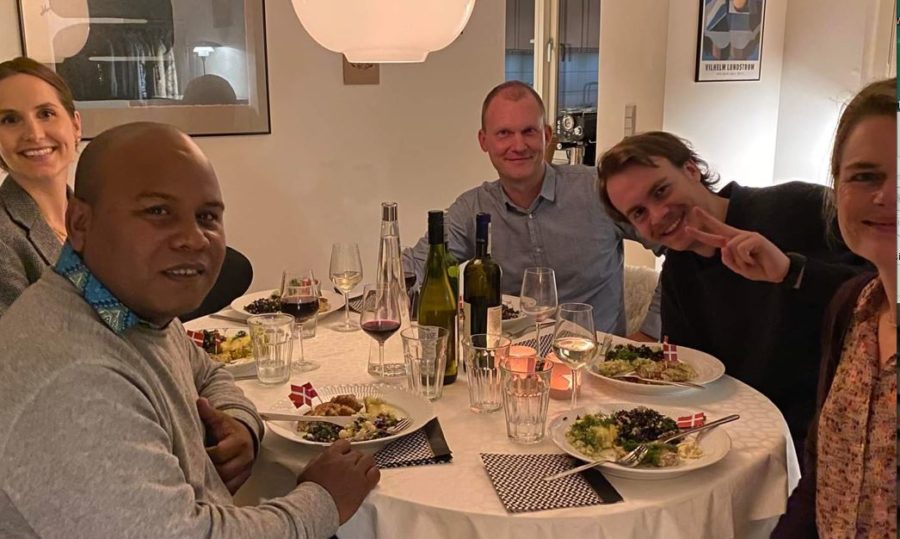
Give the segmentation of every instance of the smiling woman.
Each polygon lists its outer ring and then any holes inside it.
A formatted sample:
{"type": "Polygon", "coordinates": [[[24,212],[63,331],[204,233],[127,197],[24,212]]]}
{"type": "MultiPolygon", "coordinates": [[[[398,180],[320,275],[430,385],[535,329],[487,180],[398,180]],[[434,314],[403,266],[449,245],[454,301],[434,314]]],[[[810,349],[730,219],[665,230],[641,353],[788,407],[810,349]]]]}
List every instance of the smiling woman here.
{"type": "Polygon", "coordinates": [[[4,262],[0,268],[0,317],[27,286],[35,282],[47,266],[55,261],[66,238],[64,219],[67,203],[67,181],[81,135],[81,121],[79,113],[75,110],[71,93],[65,82],[54,71],[31,59],[23,57],[0,63],[0,167],[9,174],[0,186],[0,257],[4,262]]]}

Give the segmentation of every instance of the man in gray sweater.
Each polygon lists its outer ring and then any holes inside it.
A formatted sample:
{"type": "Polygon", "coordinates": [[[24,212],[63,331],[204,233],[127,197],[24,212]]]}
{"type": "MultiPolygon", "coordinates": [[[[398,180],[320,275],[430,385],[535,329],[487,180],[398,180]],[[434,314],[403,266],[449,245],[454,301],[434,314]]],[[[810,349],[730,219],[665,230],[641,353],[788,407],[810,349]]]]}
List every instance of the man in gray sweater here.
{"type": "Polygon", "coordinates": [[[234,507],[231,495],[248,477],[264,428],[254,408],[225,371],[190,341],[175,315],[197,308],[217,277],[224,255],[223,202],[212,166],[191,139],[171,126],[143,123],[117,127],[100,135],[83,152],[76,175],[75,193],[67,212],[68,241],[55,267],[25,291],[0,321],[0,393],[5,401],[0,411],[0,538],[78,538],[306,538],[331,536],[355,511],[380,478],[372,458],[351,450],[347,442],[337,443],[306,467],[292,493],[253,507],[234,507]]]}

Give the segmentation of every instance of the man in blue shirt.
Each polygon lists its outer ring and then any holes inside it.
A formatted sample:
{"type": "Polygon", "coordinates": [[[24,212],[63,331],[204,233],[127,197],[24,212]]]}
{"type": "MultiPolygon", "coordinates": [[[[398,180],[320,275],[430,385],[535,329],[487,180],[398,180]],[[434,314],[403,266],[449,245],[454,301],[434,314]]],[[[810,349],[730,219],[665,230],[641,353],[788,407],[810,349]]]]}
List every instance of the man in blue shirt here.
{"type": "MultiPolygon", "coordinates": [[[[501,287],[504,294],[519,295],[525,268],[536,266],[552,267],[555,271],[560,302],[579,302],[593,305],[596,330],[622,335],[626,332],[623,292],[623,239],[638,239],[629,226],[616,224],[609,218],[600,202],[596,170],[587,166],[545,164],[544,155],[553,130],[544,122],[545,110],[540,97],[530,86],[518,81],[509,81],[494,88],[485,99],[482,110],[482,127],[478,133],[479,145],[488,155],[499,176],[497,180],[485,183],[460,195],[448,210],[446,219],[450,252],[460,261],[471,259],[475,251],[475,216],[479,211],[492,215],[492,255],[503,270],[501,287]]],[[[420,283],[428,250],[427,238],[423,237],[414,248],[404,250],[404,267],[415,267],[420,283]]],[[[655,340],[659,337],[659,314],[652,305],[638,336],[655,340]]]]}

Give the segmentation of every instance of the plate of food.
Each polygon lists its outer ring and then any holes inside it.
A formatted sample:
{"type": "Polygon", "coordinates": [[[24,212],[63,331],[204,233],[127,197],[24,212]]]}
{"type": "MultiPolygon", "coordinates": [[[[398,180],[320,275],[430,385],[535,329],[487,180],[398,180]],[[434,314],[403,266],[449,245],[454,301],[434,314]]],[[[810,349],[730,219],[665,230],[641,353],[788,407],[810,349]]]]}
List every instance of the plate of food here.
{"type": "Polygon", "coordinates": [[[520,311],[519,297],[508,295],[502,295],[502,329],[504,334],[517,333],[534,323],[533,318],[520,311]]]}
{"type": "Polygon", "coordinates": [[[212,329],[187,330],[187,335],[215,361],[223,364],[227,370],[236,376],[251,375],[255,373],[255,365],[249,333],[246,329],[232,328],[215,328],[212,329]]]}
{"type": "MultiPolygon", "coordinates": [[[[232,301],[231,308],[243,317],[248,317],[254,314],[260,314],[280,311],[280,290],[274,290],[267,290],[246,294],[232,301]]],[[[343,307],[342,296],[329,290],[320,290],[318,316],[324,316],[343,307]]]]}
{"type": "Polygon", "coordinates": [[[691,348],[676,346],[676,359],[666,358],[661,343],[641,343],[611,335],[612,345],[604,358],[600,358],[585,369],[606,384],[625,392],[650,395],[671,393],[697,390],[684,386],[660,385],[628,378],[615,378],[627,373],[633,373],[642,378],[653,380],[687,382],[703,385],[713,382],[725,374],[725,368],[721,361],[710,355],[691,348]]]}
{"type": "MultiPolygon", "coordinates": [[[[651,408],[625,403],[611,403],[584,407],[558,415],[551,422],[548,428],[551,438],[558,447],[570,455],[586,462],[606,458],[613,460],[629,452],[639,443],[653,442],[668,433],[678,433],[677,418],[693,416],[697,411],[657,406],[651,408]]],[[[731,448],[731,439],[723,428],[719,427],[696,434],[692,434],[673,444],[654,443],[638,467],[630,468],[607,461],[597,466],[606,475],[630,479],[649,480],[668,479],[715,464],[727,455],[731,448]]]]}
{"type": "MultiPolygon", "coordinates": [[[[270,429],[278,435],[298,443],[315,446],[327,446],[341,438],[349,439],[353,446],[379,446],[418,430],[435,417],[433,405],[430,401],[397,386],[382,384],[352,384],[321,387],[316,389],[318,396],[305,415],[330,415],[353,416],[357,418],[349,426],[341,427],[330,423],[314,422],[267,421],[270,429]],[[394,433],[391,428],[404,418],[409,418],[410,426],[394,433]]],[[[268,408],[275,412],[300,414],[289,399],[285,398],[268,408]]]]}

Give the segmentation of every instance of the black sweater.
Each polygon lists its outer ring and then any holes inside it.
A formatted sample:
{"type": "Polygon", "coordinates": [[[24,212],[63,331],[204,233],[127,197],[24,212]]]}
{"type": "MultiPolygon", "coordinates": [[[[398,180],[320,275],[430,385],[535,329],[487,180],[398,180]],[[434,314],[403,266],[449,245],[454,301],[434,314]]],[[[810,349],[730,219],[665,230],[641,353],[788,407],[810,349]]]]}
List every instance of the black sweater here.
{"type": "Polygon", "coordinates": [[[662,330],[671,342],[702,350],[717,357],[725,364],[727,373],[761,391],[780,409],[790,428],[798,453],[802,455],[803,442],[815,408],[820,352],[820,331],[825,308],[839,285],[868,265],[842,246],[831,246],[827,240],[822,208],[825,187],[806,183],[792,182],[764,188],[749,188],[730,183],[717,194],[730,199],[725,223],[740,229],[759,232],[785,252],[795,252],[808,257],[799,287],[746,280],[722,264],[719,253],[709,259],[691,252],[668,252],[662,273],[662,330]]]}

